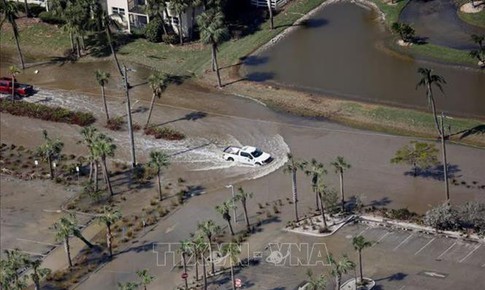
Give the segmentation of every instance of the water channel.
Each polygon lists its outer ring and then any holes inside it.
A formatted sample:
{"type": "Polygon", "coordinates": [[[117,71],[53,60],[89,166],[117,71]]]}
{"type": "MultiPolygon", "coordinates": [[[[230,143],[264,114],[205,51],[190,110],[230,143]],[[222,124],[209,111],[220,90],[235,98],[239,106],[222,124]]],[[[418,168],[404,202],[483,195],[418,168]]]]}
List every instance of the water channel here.
{"type": "Polygon", "coordinates": [[[472,69],[432,63],[407,57],[400,57],[385,51],[384,42],[390,38],[390,34],[379,20],[377,12],[346,2],[329,5],[322,9],[309,21],[308,25],[301,27],[269,49],[256,56],[249,57],[242,71],[249,80],[272,82],[320,93],[370,102],[377,102],[414,108],[425,109],[427,104],[423,88],[416,91],[416,83],[420,80],[416,70],[420,67],[431,67],[435,73],[443,76],[447,82],[444,95],[436,94],[438,108],[450,114],[471,117],[485,118],[485,72],[472,69]]]}

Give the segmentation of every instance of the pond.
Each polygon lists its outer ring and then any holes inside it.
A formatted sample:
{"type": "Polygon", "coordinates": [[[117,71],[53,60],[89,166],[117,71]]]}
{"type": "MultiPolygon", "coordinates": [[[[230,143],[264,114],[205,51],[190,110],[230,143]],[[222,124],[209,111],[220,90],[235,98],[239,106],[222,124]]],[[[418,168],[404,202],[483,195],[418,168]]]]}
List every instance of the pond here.
{"type": "Polygon", "coordinates": [[[383,43],[391,37],[378,18],[377,12],[346,2],[329,5],[314,15],[307,25],[301,27],[269,49],[256,56],[249,57],[242,71],[248,79],[259,82],[266,81],[324,94],[363,101],[383,103],[413,108],[426,109],[427,103],[423,89],[416,90],[416,84],[420,80],[416,70],[420,67],[429,67],[446,79],[447,83],[444,87],[445,95],[436,93],[438,109],[454,115],[485,118],[485,72],[477,70],[427,62],[386,52],[383,43]]]}

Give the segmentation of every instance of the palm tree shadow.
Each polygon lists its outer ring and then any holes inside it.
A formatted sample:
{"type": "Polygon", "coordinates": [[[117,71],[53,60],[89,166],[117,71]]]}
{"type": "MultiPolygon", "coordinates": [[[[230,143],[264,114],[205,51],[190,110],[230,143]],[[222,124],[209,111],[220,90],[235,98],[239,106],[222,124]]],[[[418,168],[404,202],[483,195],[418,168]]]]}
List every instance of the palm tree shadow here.
{"type": "Polygon", "coordinates": [[[373,200],[366,206],[371,207],[382,207],[386,206],[392,202],[388,197],[384,197],[378,200],[373,200]]]}
{"type": "Polygon", "coordinates": [[[480,135],[485,134],[485,124],[482,124],[478,125],[469,129],[464,130],[457,133],[455,134],[462,134],[459,138],[460,140],[470,136],[476,135],[480,135]]]}
{"type": "MultiPolygon", "coordinates": [[[[389,276],[377,279],[375,279],[373,280],[377,282],[380,281],[385,281],[383,280],[390,281],[401,281],[405,279],[408,275],[408,274],[400,272],[393,274],[389,276]]],[[[374,287],[373,289],[375,289],[374,287]]]]}
{"type": "MultiPolygon", "coordinates": [[[[440,164],[433,167],[426,169],[422,169],[418,168],[416,171],[416,176],[414,171],[412,170],[405,172],[404,175],[409,176],[426,178],[427,179],[432,179],[440,181],[444,181],[444,169],[443,165],[440,164]]],[[[461,171],[461,170],[458,165],[448,165],[448,178],[453,178],[458,177],[455,175],[461,171]]]]}
{"type": "Polygon", "coordinates": [[[204,112],[200,111],[196,111],[189,113],[180,118],[169,121],[156,125],[157,126],[162,126],[179,121],[185,120],[190,121],[196,121],[203,118],[207,117],[208,114],[204,112]]]}
{"type": "Polygon", "coordinates": [[[254,72],[247,74],[245,78],[251,81],[260,82],[262,82],[273,79],[275,77],[275,73],[273,72],[254,72]]]}

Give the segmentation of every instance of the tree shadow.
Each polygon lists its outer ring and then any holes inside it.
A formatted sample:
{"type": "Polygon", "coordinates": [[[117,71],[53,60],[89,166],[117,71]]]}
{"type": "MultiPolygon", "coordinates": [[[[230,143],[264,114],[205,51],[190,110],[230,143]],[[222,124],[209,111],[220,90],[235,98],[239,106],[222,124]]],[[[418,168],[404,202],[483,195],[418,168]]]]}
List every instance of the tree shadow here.
{"type": "Polygon", "coordinates": [[[243,61],[244,65],[251,66],[255,66],[267,63],[269,59],[269,57],[268,56],[264,56],[252,55],[254,56],[250,56],[240,59],[243,61]]]}
{"type": "MultiPolygon", "coordinates": [[[[444,179],[444,168],[442,164],[440,164],[433,167],[427,169],[423,169],[419,168],[416,171],[416,176],[414,170],[407,171],[403,174],[407,176],[419,177],[441,181],[445,180],[444,179]]],[[[448,165],[448,178],[453,178],[457,176],[455,175],[461,171],[461,170],[458,165],[457,165],[451,164],[453,165],[448,165]]]]}
{"type": "Polygon", "coordinates": [[[455,134],[461,134],[461,136],[459,138],[460,140],[470,136],[476,135],[480,135],[485,134],[485,124],[481,124],[479,125],[478,125],[469,129],[464,130],[457,133],[455,134]]]}
{"type": "Polygon", "coordinates": [[[312,18],[313,19],[308,19],[303,21],[298,25],[302,27],[303,28],[316,28],[324,26],[328,24],[329,22],[329,21],[323,18],[314,19],[312,18]]]}
{"type": "Polygon", "coordinates": [[[169,121],[156,125],[157,126],[162,126],[179,121],[185,120],[190,121],[196,121],[203,118],[207,117],[208,114],[204,112],[200,111],[196,111],[189,113],[180,118],[169,121]]]}
{"type": "Polygon", "coordinates": [[[405,279],[408,275],[408,274],[400,272],[396,273],[395,273],[386,277],[383,277],[378,279],[374,279],[374,281],[378,282],[379,281],[385,281],[383,280],[390,281],[401,281],[405,279]]]}
{"type": "Polygon", "coordinates": [[[384,197],[378,200],[373,200],[366,206],[373,207],[382,207],[387,205],[391,203],[393,201],[388,198],[388,197],[384,197]]]}
{"type": "Polygon", "coordinates": [[[247,80],[247,78],[241,78],[236,80],[223,84],[223,87],[227,86],[243,81],[247,80]]]}
{"type": "Polygon", "coordinates": [[[253,72],[246,75],[246,79],[257,82],[262,82],[273,79],[275,75],[275,73],[271,72],[253,72]]]}
{"type": "MultiPolygon", "coordinates": [[[[112,55],[111,50],[105,31],[100,31],[88,35],[85,40],[86,47],[89,51],[89,55],[99,58],[106,57],[112,55]]],[[[117,53],[121,47],[134,41],[138,38],[140,38],[135,35],[122,33],[112,33],[113,48],[117,53]]]]}

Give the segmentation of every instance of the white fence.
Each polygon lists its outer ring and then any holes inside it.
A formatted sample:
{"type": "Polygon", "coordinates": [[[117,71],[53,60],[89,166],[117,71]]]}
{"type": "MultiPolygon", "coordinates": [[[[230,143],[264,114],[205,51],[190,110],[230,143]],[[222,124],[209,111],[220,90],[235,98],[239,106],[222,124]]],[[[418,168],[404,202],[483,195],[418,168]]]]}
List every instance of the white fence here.
{"type": "MultiPolygon", "coordinates": [[[[278,9],[285,5],[288,1],[289,0],[270,0],[271,4],[271,7],[274,9],[278,9]]],[[[259,7],[268,7],[267,0],[251,0],[251,4],[254,6],[259,7]]]]}

